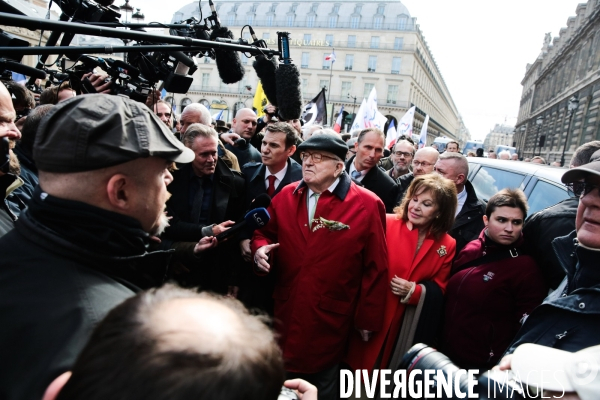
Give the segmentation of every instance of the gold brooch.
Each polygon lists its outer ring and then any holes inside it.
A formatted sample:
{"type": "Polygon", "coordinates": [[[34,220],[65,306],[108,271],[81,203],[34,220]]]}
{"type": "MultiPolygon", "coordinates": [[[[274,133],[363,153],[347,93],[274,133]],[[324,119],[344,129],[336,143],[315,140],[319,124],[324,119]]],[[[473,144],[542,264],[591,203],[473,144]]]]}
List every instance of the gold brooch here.
{"type": "Polygon", "coordinates": [[[437,251],[438,255],[441,257],[445,256],[447,254],[446,247],[447,246],[442,245],[437,251]]]}

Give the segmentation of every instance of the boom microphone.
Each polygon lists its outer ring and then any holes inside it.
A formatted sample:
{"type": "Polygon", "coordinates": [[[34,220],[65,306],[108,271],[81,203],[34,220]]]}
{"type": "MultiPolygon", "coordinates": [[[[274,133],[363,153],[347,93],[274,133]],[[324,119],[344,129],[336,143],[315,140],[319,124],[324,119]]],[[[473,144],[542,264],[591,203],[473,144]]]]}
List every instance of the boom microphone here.
{"type": "Polygon", "coordinates": [[[265,208],[257,208],[252,210],[246,214],[243,221],[237,223],[232,226],[227,230],[215,236],[218,241],[221,241],[238,233],[242,230],[246,230],[253,231],[260,228],[264,227],[270,220],[270,216],[268,212],[265,208]]]}
{"type": "MultiPolygon", "coordinates": [[[[216,62],[219,75],[224,84],[229,84],[236,83],[243,79],[245,72],[245,70],[241,62],[238,52],[229,50],[215,49],[216,62]]],[[[221,27],[216,28],[211,32],[210,39],[214,41],[218,38],[229,39],[234,39],[232,32],[228,28],[219,26],[221,27]]]]}
{"type": "Polygon", "coordinates": [[[35,81],[35,79],[46,79],[46,73],[45,71],[34,68],[12,61],[0,58],[0,70],[7,70],[21,74],[29,76],[35,81]]]}
{"type": "Polygon", "coordinates": [[[279,48],[282,56],[281,58],[282,64],[280,64],[276,71],[277,100],[279,111],[279,115],[282,120],[286,121],[300,118],[302,109],[303,101],[302,99],[300,74],[298,68],[292,64],[289,51],[289,32],[278,32],[279,48]]]}
{"type": "Polygon", "coordinates": [[[258,55],[253,63],[253,67],[255,70],[257,75],[261,82],[265,94],[269,102],[273,105],[277,107],[277,96],[276,75],[275,75],[277,68],[276,62],[274,56],[270,61],[263,55],[258,55]]]}

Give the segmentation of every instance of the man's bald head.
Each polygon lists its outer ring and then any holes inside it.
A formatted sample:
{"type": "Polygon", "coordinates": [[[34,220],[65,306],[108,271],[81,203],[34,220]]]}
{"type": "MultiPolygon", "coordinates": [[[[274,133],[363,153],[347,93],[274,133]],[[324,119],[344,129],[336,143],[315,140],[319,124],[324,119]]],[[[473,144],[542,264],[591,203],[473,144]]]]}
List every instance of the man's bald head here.
{"type": "Polygon", "coordinates": [[[211,126],[211,121],[212,119],[210,113],[207,108],[203,105],[198,103],[192,103],[185,107],[185,108],[181,115],[180,119],[182,126],[181,133],[185,133],[185,132],[189,126],[194,123],[199,123],[207,126],[211,126]]]}
{"type": "Polygon", "coordinates": [[[91,400],[111,398],[144,399],[168,398],[174,400],[194,398],[229,399],[243,397],[249,399],[277,399],[284,377],[284,370],[281,352],[264,318],[253,316],[236,300],[166,285],[160,288],[141,293],[119,305],[100,323],[76,362],[71,377],[59,394],[58,399],[82,399],[91,400]]]}
{"type": "Polygon", "coordinates": [[[237,134],[241,137],[247,140],[251,139],[255,133],[257,125],[257,117],[253,110],[248,108],[242,108],[237,112],[235,117],[232,122],[232,131],[237,134]]]}
{"type": "Polygon", "coordinates": [[[433,172],[434,168],[439,156],[439,152],[435,149],[431,147],[424,147],[416,151],[413,161],[413,172],[415,176],[423,175],[428,174],[433,172]]]}
{"type": "Polygon", "coordinates": [[[459,153],[453,152],[446,152],[440,155],[435,167],[436,172],[445,178],[452,180],[455,184],[458,193],[462,192],[468,175],[469,169],[468,162],[465,156],[459,153]]]}

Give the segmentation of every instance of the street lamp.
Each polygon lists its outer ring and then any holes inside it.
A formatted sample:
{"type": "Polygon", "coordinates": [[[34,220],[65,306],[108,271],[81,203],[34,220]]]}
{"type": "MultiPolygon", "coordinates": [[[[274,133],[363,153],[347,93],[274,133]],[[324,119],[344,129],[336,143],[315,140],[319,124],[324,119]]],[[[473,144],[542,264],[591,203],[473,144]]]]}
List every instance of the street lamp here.
{"type": "Polygon", "coordinates": [[[127,23],[129,22],[128,15],[132,13],[133,13],[133,8],[130,4],[129,6],[129,0],[125,0],[125,3],[120,6],[119,9],[125,13],[125,23],[127,23]]]}
{"type": "Polygon", "coordinates": [[[132,20],[133,20],[137,23],[141,23],[143,22],[145,18],[144,14],[140,11],[140,8],[136,8],[136,12],[132,15],[132,20]]]}
{"type": "Polygon", "coordinates": [[[534,145],[532,157],[535,157],[535,151],[537,144],[541,127],[543,123],[543,118],[540,114],[536,120],[536,124],[538,127],[538,128],[534,145]]]}
{"type": "Polygon", "coordinates": [[[351,96],[348,92],[347,97],[349,99],[353,99],[354,102],[353,107],[353,111],[352,113],[354,114],[356,102],[357,101],[357,97],[353,96],[351,96]]]}
{"type": "Polygon", "coordinates": [[[578,109],[579,101],[576,96],[572,96],[569,100],[567,105],[567,109],[569,114],[569,120],[566,137],[562,152],[560,163],[561,167],[565,166],[564,165],[565,157],[565,153],[569,137],[569,133],[571,129],[571,125],[574,112],[578,109]]]}

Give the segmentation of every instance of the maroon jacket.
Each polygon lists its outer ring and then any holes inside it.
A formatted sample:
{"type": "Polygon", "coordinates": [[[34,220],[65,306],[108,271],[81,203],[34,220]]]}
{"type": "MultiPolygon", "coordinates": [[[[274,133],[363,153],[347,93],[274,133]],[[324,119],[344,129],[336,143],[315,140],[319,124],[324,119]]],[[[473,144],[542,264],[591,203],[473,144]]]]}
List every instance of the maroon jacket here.
{"type": "Polygon", "coordinates": [[[524,241],[522,236],[514,245],[519,255],[516,259],[511,257],[460,270],[461,265],[482,257],[487,253],[506,251],[508,247],[501,246],[491,241],[485,234],[485,228],[477,239],[467,244],[454,262],[453,271],[457,271],[450,279],[446,288],[445,324],[443,333],[442,350],[453,362],[464,368],[478,368],[482,372],[495,365],[511,342],[521,325],[523,318],[542,302],[548,292],[539,268],[530,256],[523,255],[520,246],[524,241]]]}

